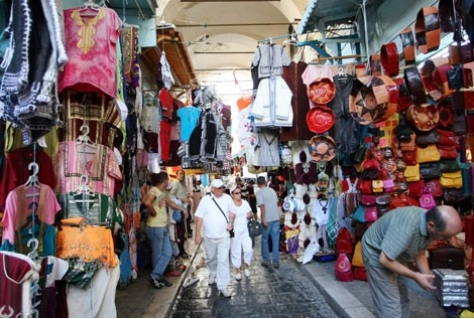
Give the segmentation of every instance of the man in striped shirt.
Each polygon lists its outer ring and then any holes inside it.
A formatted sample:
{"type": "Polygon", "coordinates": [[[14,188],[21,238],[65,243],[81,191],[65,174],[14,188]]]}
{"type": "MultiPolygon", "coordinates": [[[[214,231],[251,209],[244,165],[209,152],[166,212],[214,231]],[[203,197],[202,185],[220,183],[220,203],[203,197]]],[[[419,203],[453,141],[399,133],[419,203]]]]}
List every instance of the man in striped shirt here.
{"type": "Polygon", "coordinates": [[[429,268],[426,250],[432,240],[447,240],[462,231],[462,224],[458,213],[452,206],[438,206],[430,210],[414,206],[397,208],[385,214],[369,227],[362,239],[362,253],[371,293],[378,317],[410,317],[410,310],[408,288],[400,280],[400,275],[413,279],[425,290],[434,290],[434,276],[429,268]],[[414,259],[418,268],[418,272],[410,270],[406,264],[414,259]]]}

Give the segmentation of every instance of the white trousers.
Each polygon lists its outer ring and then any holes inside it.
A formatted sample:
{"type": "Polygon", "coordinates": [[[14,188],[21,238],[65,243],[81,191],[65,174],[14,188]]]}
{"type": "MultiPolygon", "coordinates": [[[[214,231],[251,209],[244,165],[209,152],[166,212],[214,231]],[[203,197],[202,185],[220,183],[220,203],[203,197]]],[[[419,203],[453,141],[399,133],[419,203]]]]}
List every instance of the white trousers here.
{"type": "Polygon", "coordinates": [[[217,284],[217,288],[220,290],[226,289],[230,281],[229,257],[230,247],[230,237],[226,236],[227,237],[217,239],[204,237],[203,242],[204,248],[206,253],[207,261],[207,265],[210,271],[211,275],[216,278],[217,284]]]}
{"type": "Polygon", "coordinates": [[[241,268],[242,259],[241,254],[242,256],[242,249],[244,253],[244,264],[250,265],[251,260],[253,255],[252,242],[247,229],[235,233],[235,237],[231,241],[231,251],[232,263],[234,268],[241,268]]]}

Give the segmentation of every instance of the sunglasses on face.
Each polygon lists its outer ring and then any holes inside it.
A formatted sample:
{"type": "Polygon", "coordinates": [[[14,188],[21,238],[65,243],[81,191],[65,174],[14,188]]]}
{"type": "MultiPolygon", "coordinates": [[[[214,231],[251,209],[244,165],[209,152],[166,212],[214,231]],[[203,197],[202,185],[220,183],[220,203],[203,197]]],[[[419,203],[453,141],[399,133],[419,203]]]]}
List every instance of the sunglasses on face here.
{"type": "Polygon", "coordinates": [[[235,192],[232,194],[237,195],[241,194],[241,192],[235,192]]]}

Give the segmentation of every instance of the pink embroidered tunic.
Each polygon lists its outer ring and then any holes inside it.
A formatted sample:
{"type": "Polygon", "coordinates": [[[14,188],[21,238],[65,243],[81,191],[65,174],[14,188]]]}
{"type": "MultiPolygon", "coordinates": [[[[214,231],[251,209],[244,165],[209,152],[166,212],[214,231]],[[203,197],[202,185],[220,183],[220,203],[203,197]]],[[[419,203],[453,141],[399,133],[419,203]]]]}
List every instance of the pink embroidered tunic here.
{"type": "Polygon", "coordinates": [[[75,141],[59,142],[57,158],[58,186],[60,189],[56,190],[62,194],[70,192],[75,192],[79,190],[83,184],[82,175],[86,175],[88,179],[87,185],[92,192],[103,194],[114,198],[114,189],[116,180],[122,180],[122,174],[116,157],[113,151],[109,148],[105,146],[97,144],[91,145],[86,143],[82,144],[75,141]]]}
{"type": "Polygon", "coordinates": [[[113,98],[116,94],[117,83],[116,74],[116,66],[117,60],[116,45],[119,34],[120,20],[117,14],[114,10],[106,8],[100,8],[95,16],[86,16],[80,12],[79,8],[64,10],[66,49],[69,60],[64,66],[64,70],[59,77],[59,93],[66,89],[72,89],[81,92],[102,92],[113,98]]]}

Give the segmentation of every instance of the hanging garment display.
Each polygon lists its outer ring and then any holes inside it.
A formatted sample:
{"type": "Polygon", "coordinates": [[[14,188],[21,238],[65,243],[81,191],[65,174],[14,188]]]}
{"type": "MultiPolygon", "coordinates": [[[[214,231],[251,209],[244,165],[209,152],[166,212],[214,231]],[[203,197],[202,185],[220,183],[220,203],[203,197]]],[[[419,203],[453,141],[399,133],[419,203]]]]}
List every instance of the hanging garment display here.
{"type": "Polygon", "coordinates": [[[256,97],[252,106],[250,113],[254,118],[255,126],[273,126],[288,127],[293,125],[293,111],[291,106],[292,92],[281,76],[277,77],[266,78],[260,81],[256,97]]]}
{"type": "Polygon", "coordinates": [[[69,60],[59,78],[59,90],[60,92],[66,89],[73,89],[79,92],[102,92],[113,98],[116,96],[117,83],[116,74],[117,57],[116,46],[118,39],[121,22],[116,12],[110,8],[101,7],[95,11],[93,16],[84,14],[80,8],[73,8],[64,11],[64,27],[67,53],[69,60]]]}
{"type": "Polygon", "coordinates": [[[254,55],[251,65],[251,71],[253,83],[253,88],[255,91],[259,87],[261,79],[267,78],[273,76],[279,76],[283,75],[283,66],[287,66],[290,64],[291,60],[289,56],[286,52],[284,47],[278,44],[270,43],[260,43],[257,48],[254,55]]]}
{"type": "Polygon", "coordinates": [[[254,158],[252,160],[251,164],[255,166],[275,166],[279,167],[280,165],[279,146],[278,131],[269,129],[268,130],[260,131],[258,134],[258,143],[256,147],[254,158]]]}

